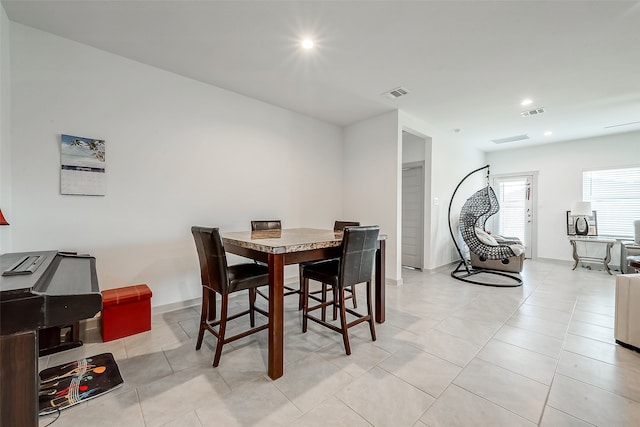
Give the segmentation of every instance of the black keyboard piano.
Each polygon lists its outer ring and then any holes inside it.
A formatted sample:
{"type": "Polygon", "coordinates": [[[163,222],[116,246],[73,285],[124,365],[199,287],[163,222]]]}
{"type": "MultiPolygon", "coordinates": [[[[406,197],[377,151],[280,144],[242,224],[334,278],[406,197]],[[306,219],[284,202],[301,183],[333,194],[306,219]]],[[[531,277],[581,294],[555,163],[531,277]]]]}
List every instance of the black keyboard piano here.
{"type": "Polygon", "coordinates": [[[102,309],[102,300],[98,285],[95,258],[89,256],[59,253],[54,251],[2,254],[0,258],[0,379],[0,426],[38,426],[38,331],[45,328],[71,323],[94,316],[102,309]]]}

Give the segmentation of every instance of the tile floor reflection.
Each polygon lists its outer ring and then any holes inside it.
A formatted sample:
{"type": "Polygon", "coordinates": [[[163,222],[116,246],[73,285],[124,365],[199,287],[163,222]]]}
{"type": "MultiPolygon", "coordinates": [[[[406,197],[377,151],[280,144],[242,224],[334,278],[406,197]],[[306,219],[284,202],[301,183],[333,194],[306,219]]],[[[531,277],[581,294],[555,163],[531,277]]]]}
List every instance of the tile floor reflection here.
{"type": "MultiPolygon", "coordinates": [[[[403,271],[404,286],[387,288],[387,322],[377,325],[378,340],[372,343],[366,323],[351,329],[352,356],[345,356],[340,335],[310,322],[307,334],[301,333],[301,320],[296,297],[286,298],[285,329],[285,376],[273,382],[266,375],[267,353],[267,331],[227,345],[218,368],[211,368],[215,339],[208,333],[201,351],[195,351],[199,306],[153,315],[151,331],[103,344],[97,330],[88,331],[83,347],[41,358],[39,369],[107,351],[115,354],[126,385],[108,394],[63,411],[53,426],[244,426],[377,426],[381,427],[498,426],[640,426],[640,354],[614,344],[615,275],[579,268],[572,272],[569,262],[526,260],[523,287],[499,288],[467,284],[450,278],[448,268],[433,272],[403,271]]],[[[232,305],[245,305],[246,296],[239,296],[232,305]]],[[[40,427],[52,421],[53,417],[41,417],[40,427]]],[[[232,328],[242,327],[242,319],[233,322],[232,328]]]]}

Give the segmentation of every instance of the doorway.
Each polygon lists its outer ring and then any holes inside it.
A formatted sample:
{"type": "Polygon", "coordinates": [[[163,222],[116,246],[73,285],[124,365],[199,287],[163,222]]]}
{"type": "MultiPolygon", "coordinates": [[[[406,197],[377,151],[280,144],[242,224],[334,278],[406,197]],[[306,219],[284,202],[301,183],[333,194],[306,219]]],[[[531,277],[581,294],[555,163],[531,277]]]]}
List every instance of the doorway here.
{"type": "Polygon", "coordinates": [[[423,251],[424,245],[424,162],[416,162],[403,165],[402,174],[402,252],[401,266],[422,270],[424,261],[423,251]]]}
{"type": "Polygon", "coordinates": [[[499,202],[500,210],[493,218],[493,227],[494,233],[499,235],[519,238],[525,246],[525,258],[532,258],[536,252],[535,232],[534,197],[535,174],[527,174],[523,175],[497,176],[493,177],[493,187],[499,202]]]}

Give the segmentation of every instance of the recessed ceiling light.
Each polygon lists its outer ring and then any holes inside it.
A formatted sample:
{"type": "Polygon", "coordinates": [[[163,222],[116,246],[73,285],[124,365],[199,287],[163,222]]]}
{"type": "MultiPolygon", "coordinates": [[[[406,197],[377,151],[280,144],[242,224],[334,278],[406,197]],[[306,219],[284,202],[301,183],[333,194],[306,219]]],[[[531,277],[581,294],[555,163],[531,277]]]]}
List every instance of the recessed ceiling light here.
{"type": "Polygon", "coordinates": [[[525,99],[521,101],[521,105],[524,106],[532,104],[534,102],[530,99],[525,99]]]}
{"type": "Polygon", "coordinates": [[[313,40],[307,38],[302,41],[302,47],[305,49],[310,49],[314,47],[314,43],[313,40]]]}
{"type": "Polygon", "coordinates": [[[551,136],[553,132],[551,131],[546,131],[545,133],[544,131],[544,136],[551,136]]]}

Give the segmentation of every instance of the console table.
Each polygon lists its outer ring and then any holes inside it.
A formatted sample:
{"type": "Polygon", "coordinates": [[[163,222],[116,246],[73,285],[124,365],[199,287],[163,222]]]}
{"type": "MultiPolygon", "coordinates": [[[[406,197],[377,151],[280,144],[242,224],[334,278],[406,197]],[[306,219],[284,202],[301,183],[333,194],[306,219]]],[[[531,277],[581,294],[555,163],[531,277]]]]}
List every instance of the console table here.
{"type": "Polygon", "coordinates": [[[579,262],[584,261],[603,263],[605,271],[610,275],[612,274],[609,268],[609,263],[611,259],[611,249],[617,240],[614,238],[599,237],[597,236],[593,237],[583,236],[569,236],[569,239],[572,246],[574,263],[572,270],[575,270],[579,262]],[[604,257],[598,257],[583,255],[579,255],[577,249],[577,243],[579,242],[598,244],[606,245],[605,253],[604,257]]]}

